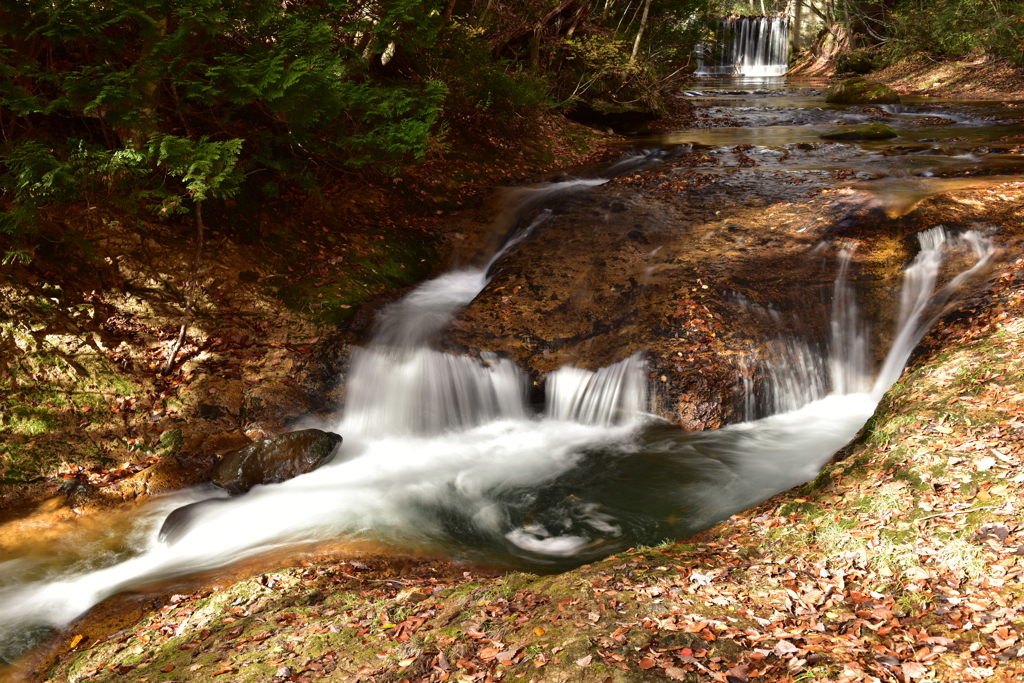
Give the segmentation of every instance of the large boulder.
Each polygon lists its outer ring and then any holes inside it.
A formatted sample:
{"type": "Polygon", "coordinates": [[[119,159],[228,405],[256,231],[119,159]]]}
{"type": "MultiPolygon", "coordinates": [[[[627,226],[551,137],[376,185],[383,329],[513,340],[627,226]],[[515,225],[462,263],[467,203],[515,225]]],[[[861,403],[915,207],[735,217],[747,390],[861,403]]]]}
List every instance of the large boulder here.
{"type": "Polygon", "coordinates": [[[880,123],[868,123],[858,125],[846,126],[832,130],[819,136],[824,139],[833,140],[884,140],[897,137],[897,133],[890,126],[880,123]]]}
{"type": "Polygon", "coordinates": [[[281,482],[316,469],[330,460],[342,439],[340,435],[315,429],[306,429],[262,440],[224,455],[213,471],[212,482],[233,495],[244,493],[256,485],[281,482]]]}
{"type": "Polygon", "coordinates": [[[833,104],[900,104],[900,96],[891,88],[881,83],[871,81],[862,77],[854,77],[837,83],[830,87],[826,94],[826,102],[833,104]]]}

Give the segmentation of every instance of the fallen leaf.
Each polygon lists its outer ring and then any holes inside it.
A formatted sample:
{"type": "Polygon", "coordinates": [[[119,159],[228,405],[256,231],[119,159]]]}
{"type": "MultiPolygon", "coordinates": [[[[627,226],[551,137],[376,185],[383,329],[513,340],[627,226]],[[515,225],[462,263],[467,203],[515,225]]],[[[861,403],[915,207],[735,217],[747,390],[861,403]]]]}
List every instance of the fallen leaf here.
{"type": "Polygon", "coordinates": [[[653,658],[649,657],[645,657],[640,660],[638,664],[641,669],[648,670],[656,666],[656,662],[653,658]]]}
{"type": "Polygon", "coordinates": [[[168,673],[174,670],[175,666],[174,664],[168,664],[160,669],[163,673],[168,673]]]}
{"type": "Polygon", "coordinates": [[[536,627],[535,626],[534,631],[537,636],[543,636],[546,632],[544,628],[540,627],[536,627]]]}
{"type": "Polygon", "coordinates": [[[748,666],[745,664],[741,664],[729,669],[726,673],[727,677],[730,683],[747,683],[749,679],[748,676],[748,666]]]}
{"type": "Polygon", "coordinates": [[[925,665],[915,662],[908,662],[901,665],[904,675],[912,679],[922,678],[927,672],[927,668],[925,665]]]}
{"type": "Polygon", "coordinates": [[[592,659],[592,655],[588,655],[575,661],[578,666],[585,667],[590,664],[592,659]]]}

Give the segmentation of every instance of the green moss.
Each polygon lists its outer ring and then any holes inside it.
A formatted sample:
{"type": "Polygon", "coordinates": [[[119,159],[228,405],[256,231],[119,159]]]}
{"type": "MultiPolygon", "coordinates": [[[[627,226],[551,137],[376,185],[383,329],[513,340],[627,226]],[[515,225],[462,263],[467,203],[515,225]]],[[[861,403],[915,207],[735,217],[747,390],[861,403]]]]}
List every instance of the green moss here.
{"type": "Polygon", "coordinates": [[[830,87],[826,95],[826,102],[834,104],[898,104],[900,100],[899,95],[891,88],[881,83],[873,82],[861,77],[854,77],[840,82],[830,87]]]}
{"type": "MultiPolygon", "coordinates": [[[[360,306],[375,299],[384,291],[391,291],[417,283],[429,275],[438,257],[433,236],[410,231],[383,234],[363,245],[352,246],[344,260],[336,265],[336,269],[327,279],[317,273],[290,279],[282,274],[266,277],[263,282],[265,292],[280,299],[289,309],[307,313],[313,321],[319,324],[339,325],[351,318],[360,306]]],[[[302,263],[309,255],[296,253],[296,273],[305,270],[302,263]]]]}
{"type": "Polygon", "coordinates": [[[897,137],[897,133],[890,126],[880,123],[868,123],[864,124],[846,126],[829,131],[820,135],[819,137],[828,140],[883,140],[897,137]]]}

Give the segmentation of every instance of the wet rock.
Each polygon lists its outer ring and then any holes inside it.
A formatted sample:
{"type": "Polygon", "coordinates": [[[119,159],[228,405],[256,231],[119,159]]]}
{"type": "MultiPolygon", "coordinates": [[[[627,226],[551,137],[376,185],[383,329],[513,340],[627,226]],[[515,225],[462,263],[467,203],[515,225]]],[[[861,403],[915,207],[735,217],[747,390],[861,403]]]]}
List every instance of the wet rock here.
{"type": "Polygon", "coordinates": [[[213,470],[212,482],[234,495],[243,493],[257,485],[281,482],[311,471],[329,461],[342,440],[339,435],[315,429],[306,429],[263,440],[226,454],[213,470]]]}
{"type": "Polygon", "coordinates": [[[304,393],[296,387],[277,382],[271,382],[255,386],[245,394],[239,413],[240,429],[251,439],[266,438],[283,431],[288,422],[309,413],[310,406],[304,393]]]}
{"type": "Polygon", "coordinates": [[[890,126],[880,123],[868,123],[854,126],[847,126],[830,131],[819,136],[824,139],[833,140],[883,140],[897,137],[897,133],[890,126]]]}
{"type": "Polygon", "coordinates": [[[161,542],[172,544],[181,538],[193,525],[194,521],[200,513],[206,512],[225,503],[228,499],[220,498],[214,498],[197,502],[177,508],[168,515],[160,529],[158,537],[161,542]]]}
{"type": "Polygon", "coordinates": [[[830,87],[826,95],[826,102],[834,104],[897,104],[901,101],[899,95],[891,88],[881,83],[870,81],[862,77],[855,77],[840,82],[830,87]]]}
{"type": "Polygon", "coordinates": [[[350,331],[323,338],[315,345],[312,352],[300,371],[296,384],[302,391],[304,396],[313,410],[340,405],[344,402],[345,384],[341,380],[347,374],[351,353],[351,344],[362,337],[369,325],[370,317],[363,312],[357,315],[350,326],[350,331]]]}

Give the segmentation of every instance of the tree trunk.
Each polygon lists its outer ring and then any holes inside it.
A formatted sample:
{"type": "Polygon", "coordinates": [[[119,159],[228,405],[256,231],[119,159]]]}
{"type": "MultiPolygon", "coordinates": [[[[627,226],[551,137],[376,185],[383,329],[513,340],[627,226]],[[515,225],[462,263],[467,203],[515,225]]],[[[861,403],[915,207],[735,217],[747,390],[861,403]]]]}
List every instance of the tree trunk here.
{"type": "Polygon", "coordinates": [[[143,33],[144,42],[138,62],[136,73],[140,83],[139,88],[143,103],[141,109],[144,115],[141,123],[131,128],[130,135],[132,146],[139,150],[156,129],[155,121],[159,104],[159,98],[161,74],[159,65],[148,64],[156,45],[168,35],[168,18],[164,17],[159,19],[151,20],[151,24],[145,26],[143,33]]]}
{"type": "Polygon", "coordinates": [[[801,33],[803,28],[803,0],[797,0],[794,8],[792,14],[791,41],[793,51],[799,51],[802,47],[801,33]]]}
{"type": "Polygon", "coordinates": [[[478,20],[478,27],[482,28],[486,27],[487,22],[489,21],[491,8],[492,6],[493,0],[487,0],[486,4],[480,14],[478,20]]]}
{"type": "Polygon", "coordinates": [[[651,0],[646,0],[644,6],[639,28],[635,39],[630,59],[630,64],[634,63],[638,55],[641,42],[645,29],[648,17],[651,0]]]}
{"type": "Polygon", "coordinates": [[[457,0],[448,0],[444,10],[443,19],[445,23],[449,23],[451,21],[454,8],[457,0]]]}
{"type": "Polygon", "coordinates": [[[535,73],[539,72],[540,66],[540,51],[541,39],[543,24],[538,24],[535,28],[529,47],[529,69],[535,73]]]}
{"type": "Polygon", "coordinates": [[[190,321],[191,313],[194,303],[204,238],[204,229],[201,209],[203,201],[197,201],[196,207],[197,243],[193,267],[179,334],[169,356],[166,364],[161,373],[163,375],[168,375],[173,367],[178,353],[184,341],[190,321]]]}

